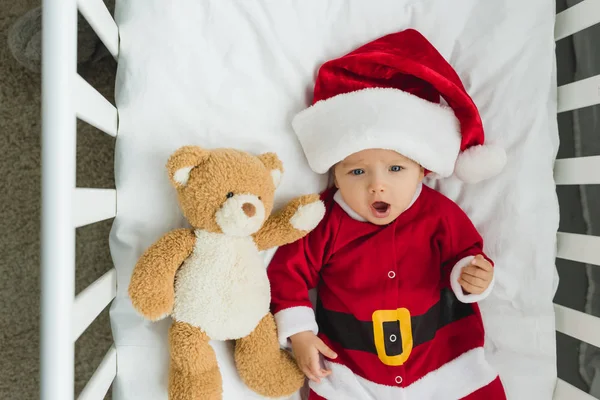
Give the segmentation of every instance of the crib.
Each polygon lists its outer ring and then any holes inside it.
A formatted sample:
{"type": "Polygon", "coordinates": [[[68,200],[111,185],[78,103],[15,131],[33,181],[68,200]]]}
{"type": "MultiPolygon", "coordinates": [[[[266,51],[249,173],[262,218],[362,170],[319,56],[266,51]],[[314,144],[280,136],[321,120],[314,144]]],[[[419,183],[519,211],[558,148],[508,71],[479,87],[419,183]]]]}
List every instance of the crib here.
{"type": "MultiPolygon", "coordinates": [[[[117,295],[118,271],[113,268],[75,297],[75,230],[79,227],[117,216],[118,203],[117,190],[75,187],[76,143],[76,119],[83,120],[111,136],[116,136],[120,128],[119,112],[114,106],[76,73],[77,9],[84,16],[112,55],[118,60],[120,49],[120,28],[101,0],[43,0],[42,157],[42,230],[41,285],[41,398],[45,400],[66,400],[74,398],[74,343],[99,314],[111,304],[117,295]]],[[[554,303],[555,330],[576,339],[600,348],[600,318],[554,303]]],[[[600,185],[600,156],[555,159],[553,177],[555,185],[600,185]]],[[[554,23],[554,40],[559,41],[600,22],[600,0],[585,0],[557,14],[554,23]]],[[[553,94],[557,97],[555,114],[600,104],[600,75],[559,86],[553,94]]],[[[555,254],[557,258],[600,266],[600,237],[557,231],[555,254]]],[[[118,375],[118,346],[112,346],[78,398],[82,400],[103,399],[118,375]]],[[[553,392],[555,400],[591,400],[595,398],[557,376],[553,392]]]]}

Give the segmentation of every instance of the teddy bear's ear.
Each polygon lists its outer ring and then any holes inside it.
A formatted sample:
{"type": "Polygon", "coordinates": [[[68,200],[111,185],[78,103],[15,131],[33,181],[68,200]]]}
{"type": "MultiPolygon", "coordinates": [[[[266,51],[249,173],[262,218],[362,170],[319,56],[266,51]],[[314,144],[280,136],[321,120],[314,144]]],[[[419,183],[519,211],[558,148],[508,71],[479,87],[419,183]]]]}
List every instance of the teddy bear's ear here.
{"type": "Polygon", "coordinates": [[[281,178],[284,171],[283,167],[283,163],[281,161],[275,153],[265,153],[258,156],[258,157],[265,166],[266,168],[270,170],[271,175],[274,184],[277,189],[281,181],[281,178]]]}
{"type": "Polygon", "coordinates": [[[170,180],[174,187],[179,188],[185,186],[188,182],[191,170],[195,167],[203,163],[209,156],[210,152],[198,146],[184,146],[175,151],[170,157],[167,163],[167,168],[170,180]]]}

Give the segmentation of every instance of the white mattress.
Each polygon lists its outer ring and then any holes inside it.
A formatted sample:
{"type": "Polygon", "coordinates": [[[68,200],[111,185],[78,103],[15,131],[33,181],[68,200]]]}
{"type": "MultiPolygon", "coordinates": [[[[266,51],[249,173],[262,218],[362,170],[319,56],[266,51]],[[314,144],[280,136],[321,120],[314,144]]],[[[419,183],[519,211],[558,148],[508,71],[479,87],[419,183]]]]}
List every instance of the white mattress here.
{"type": "MultiPolygon", "coordinates": [[[[554,3],[543,0],[458,0],[383,0],[361,1],[333,0],[253,0],[179,0],[175,2],[152,0],[116,1],[116,19],[120,27],[121,45],[116,91],[120,122],[115,161],[118,210],[109,242],[118,274],[118,294],[110,312],[118,355],[118,375],[113,387],[115,400],[166,400],[168,361],[167,331],[169,320],[150,324],[136,314],[126,295],[131,271],[139,255],[165,232],[185,224],[163,167],[168,157],[179,145],[196,144],[210,148],[231,146],[254,152],[276,151],[288,169],[278,193],[278,205],[295,195],[322,190],[326,179],[311,173],[290,127],[291,117],[308,103],[317,66],[379,36],[410,27],[419,29],[455,67],[480,109],[488,138],[507,148],[509,164],[500,177],[476,186],[466,186],[451,178],[437,187],[463,207],[485,237],[487,252],[496,260],[497,282],[494,294],[481,305],[488,334],[487,355],[500,372],[510,399],[551,399],[555,378],[555,339],[552,301],[557,281],[554,260],[555,233],[558,226],[558,208],[551,169],[559,141],[555,117],[555,81],[553,29],[554,3]]],[[[225,381],[225,399],[258,399],[238,381],[231,358],[231,344],[214,343],[225,381]]]]}

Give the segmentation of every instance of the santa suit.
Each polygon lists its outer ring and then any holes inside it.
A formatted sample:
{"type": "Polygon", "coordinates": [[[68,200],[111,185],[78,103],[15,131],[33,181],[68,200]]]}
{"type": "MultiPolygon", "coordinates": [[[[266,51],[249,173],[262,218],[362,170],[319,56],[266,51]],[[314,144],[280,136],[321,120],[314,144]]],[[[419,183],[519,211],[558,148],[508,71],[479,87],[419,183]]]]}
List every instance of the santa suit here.
{"type": "Polygon", "coordinates": [[[327,212],[321,224],[303,239],[278,249],[268,269],[272,292],[272,311],[275,316],[281,344],[289,347],[288,337],[298,332],[313,331],[339,356],[335,359],[323,359],[324,364],[333,373],[318,384],[310,382],[313,398],[371,400],[399,399],[484,400],[505,399],[505,394],[497,374],[484,358],[484,330],[477,302],[487,296],[493,287],[493,281],[485,292],[479,295],[465,294],[457,281],[461,271],[477,254],[482,254],[482,239],[464,212],[454,203],[439,193],[425,186],[420,186],[408,209],[389,225],[379,226],[364,221],[348,207],[335,189],[328,190],[322,196],[327,212]],[[308,291],[317,288],[318,298],[314,312],[308,291]]]}

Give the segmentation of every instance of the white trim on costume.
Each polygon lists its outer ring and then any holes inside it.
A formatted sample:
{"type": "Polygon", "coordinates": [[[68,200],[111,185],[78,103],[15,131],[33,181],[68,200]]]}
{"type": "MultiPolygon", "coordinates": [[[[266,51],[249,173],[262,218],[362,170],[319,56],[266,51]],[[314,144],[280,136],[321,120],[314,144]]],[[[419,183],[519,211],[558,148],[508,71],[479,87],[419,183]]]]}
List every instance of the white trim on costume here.
{"type": "Polygon", "coordinates": [[[318,328],[313,308],[302,306],[298,306],[285,309],[278,312],[274,315],[278,333],[278,339],[281,347],[286,348],[290,348],[289,338],[298,332],[311,331],[316,335],[318,332],[318,328]]]}
{"type": "Polygon", "coordinates": [[[458,300],[464,303],[472,303],[480,301],[488,297],[492,290],[495,282],[495,274],[493,275],[492,280],[486,290],[480,294],[465,294],[461,286],[460,287],[459,279],[463,268],[469,265],[475,257],[473,256],[469,256],[462,259],[456,263],[451,272],[450,277],[450,281],[451,287],[456,296],[458,300]]]}
{"type": "Polygon", "coordinates": [[[441,399],[460,399],[491,383],[498,375],[485,358],[484,350],[481,346],[468,351],[437,369],[429,373],[410,385],[405,387],[401,386],[403,380],[401,376],[392,377],[389,385],[378,384],[356,375],[346,366],[325,360],[325,367],[333,372],[328,377],[321,379],[321,383],[310,382],[310,388],[316,393],[329,400],[361,400],[404,399],[430,400],[441,399]]]}

